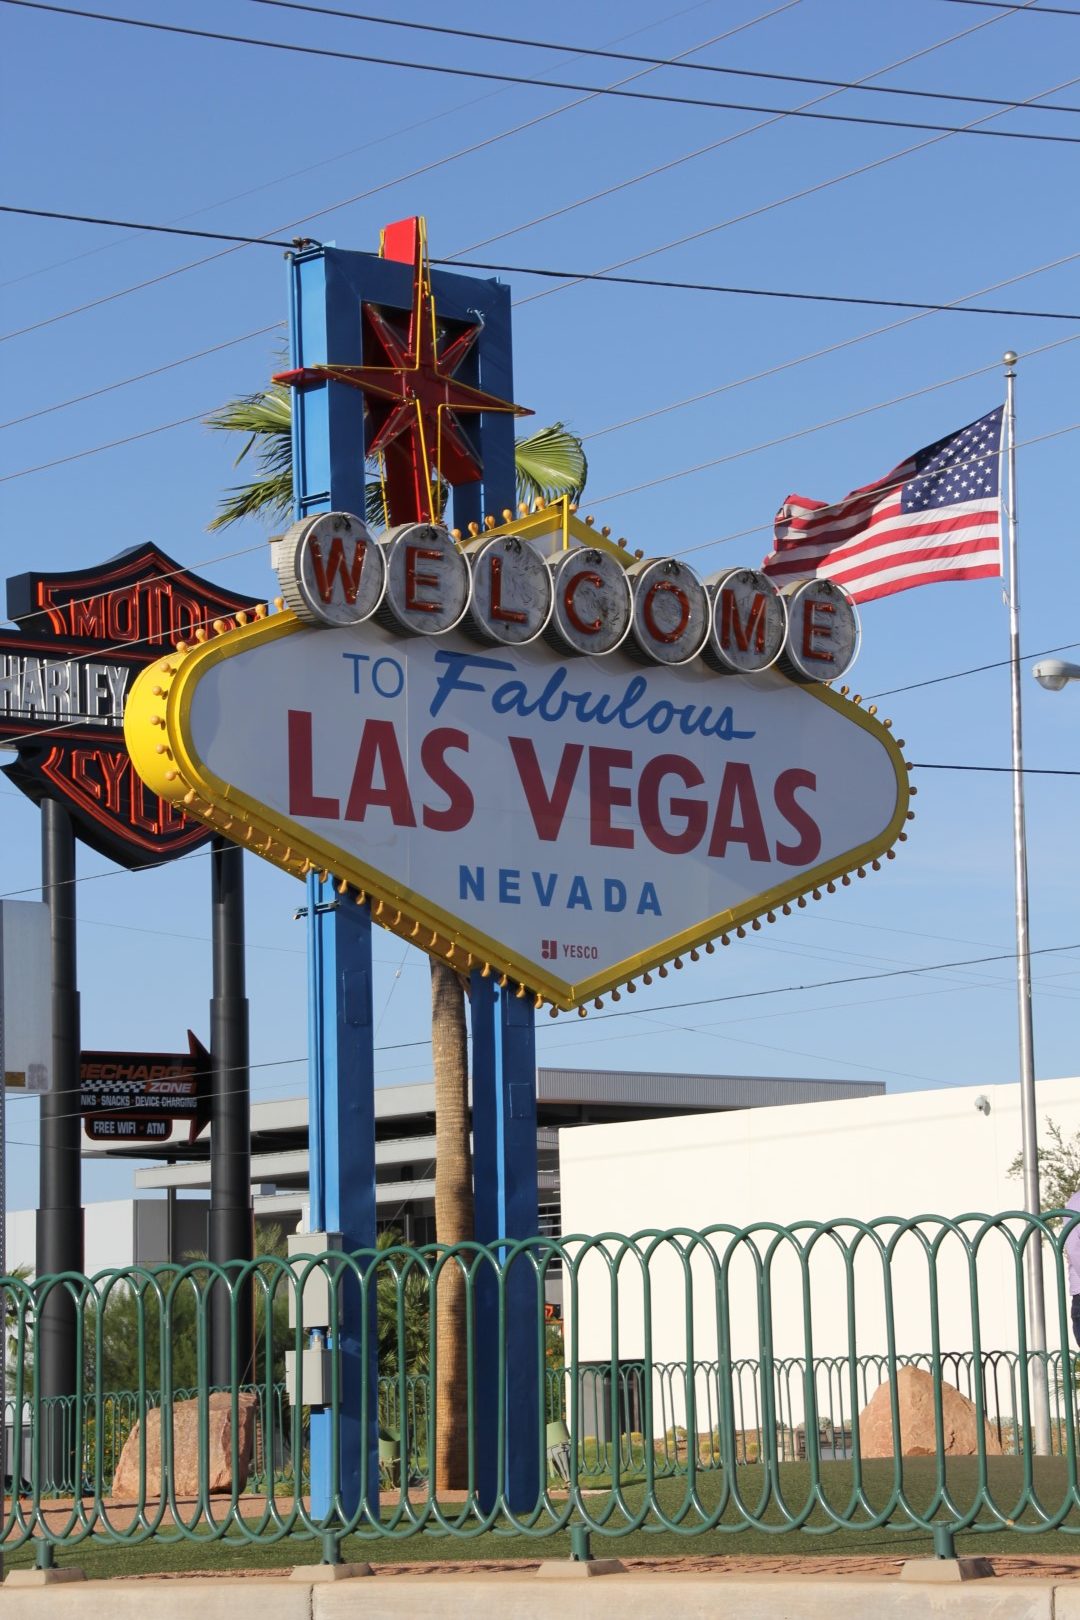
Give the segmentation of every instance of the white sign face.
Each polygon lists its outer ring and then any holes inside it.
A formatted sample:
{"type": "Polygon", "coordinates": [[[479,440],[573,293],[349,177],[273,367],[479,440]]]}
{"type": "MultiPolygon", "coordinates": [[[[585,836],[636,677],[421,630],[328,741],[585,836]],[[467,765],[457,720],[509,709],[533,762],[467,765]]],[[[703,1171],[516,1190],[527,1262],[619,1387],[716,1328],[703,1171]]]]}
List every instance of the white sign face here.
{"type": "Polygon", "coordinates": [[[53,1022],[52,1013],[52,976],[49,908],[44,902],[0,901],[0,1042],[2,1046],[5,1088],[19,1092],[47,1092],[51,1087],[53,1022]]]}
{"type": "Polygon", "coordinates": [[[470,617],[474,630],[485,640],[501,644],[520,645],[535,640],[548,624],[553,608],[552,572],[538,551],[514,536],[483,538],[466,547],[473,581],[470,617]]]}
{"type": "Polygon", "coordinates": [[[678,665],[687,662],[701,652],[710,630],[711,610],[705,587],[691,568],[674,558],[661,558],[636,564],[628,571],[635,584],[632,631],[635,642],[645,656],[662,664],[678,665]]]}
{"type": "Polygon", "coordinates": [[[605,550],[571,549],[546,560],[553,576],[554,602],[548,636],[561,651],[584,655],[600,655],[610,653],[620,646],[629,632],[633,613],[633,602],[631,586],[622,563],[605,550]]]}
{"type": "Polygon", "coordinates": [[[287,604],[306,622],[342,626],[364,622],[375,610],[384,595],[386,575],[384,552],[372,538],[363,521],[353,513],[328,512],[296,522],[275,544],[274,562],[287,604]]]}
{"type": "Polygon", "coordinates": [[[859,649],[860,627],[856,607],[843,587],[823,577],[796,584],[784,592],[789,620],[789,627],[781,662],[786,669],[797,678],[813,681],[829,680],[843,674],[854,662],[859,649]]]}
{"type": "MultiPolygon", "coordinates": [[[[757,673],[772,667],[781,655],[789,626],[785,601],[776,584],[766,575],[756,570],[733,568],[722,572],[708,582],[713,609],[707,659],[715,668],[734,673],[757,673]]],[[[836,674],[844,672],[838,660],[836,674]]]]}
{"type": "Polygon", "coordinates": [[[351,630],[314,630],[270,621],[194,651],[181,672],[183,725],[175,734],[183,776],[215,804],[270,830],[297,851],[429,925],[563,1005],[570,1005],[883,853],[900,832],[907,806],[906,777],[897,747],[880,724],[834,694],[792,682],[773,672],[751,678],[711,671],[700,659],[681,667],[643,666],[622,654],[558,661],[545,646],[482,647],[459,632],[406,640],[373,622],[351,630]]]}
{"type": "Polygon", "coordinates": [[[471,578],[468,564],[444,527],[422,523],[409,523],[389,532],[382,542],[386,563],[386,591],[381,616],[401,633],[412,635],[437,636],[461,622],[471,597],[471,578]]]}

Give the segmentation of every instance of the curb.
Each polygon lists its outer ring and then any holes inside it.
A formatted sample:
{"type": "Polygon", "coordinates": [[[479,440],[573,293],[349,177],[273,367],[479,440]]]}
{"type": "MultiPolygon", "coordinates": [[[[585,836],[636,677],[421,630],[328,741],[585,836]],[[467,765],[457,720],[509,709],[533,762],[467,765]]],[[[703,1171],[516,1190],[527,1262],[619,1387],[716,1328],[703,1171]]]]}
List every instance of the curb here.
{"type": "MultiPolygon", "coordinates": [[[[552,1586],[534,1575],[489,1573],[483,1577],[431,1575],[325,1583],[279,1578],[245,1578],[97,1581],[39,1588],[7,1588],[0,1599],[2,1620],[95,1620],[105,1612],[114,1620],[189,1620],[194,1611],[203,1620],[341,1620],[363,1614],[363,1620],[412,1620],[421,1613],[447,1620],[551,1620],[552,1586]]],[[[921,1620],[927,1613],[974,1620],[1080,1620],[1080,1583],[1000,1578],[928,1587],[891,1578],[641,1574],[559,1585],[559,1620],[718,1620],[736,1613],[740,1620],[873,1620],[921,1620]]]]}

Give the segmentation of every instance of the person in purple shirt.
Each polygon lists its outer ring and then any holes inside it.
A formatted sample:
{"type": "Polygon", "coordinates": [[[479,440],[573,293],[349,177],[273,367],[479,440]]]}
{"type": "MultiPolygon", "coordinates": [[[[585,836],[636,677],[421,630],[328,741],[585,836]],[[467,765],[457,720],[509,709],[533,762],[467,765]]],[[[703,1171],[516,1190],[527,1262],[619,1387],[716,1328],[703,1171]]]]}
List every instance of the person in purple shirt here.
{"type": "MultiPolygon", "coordinates": [[[[1068,1231],[1064,1245],[1068,1268],[1069,1284],[1072,1298],[1071,1309],[1071,1316],[1074,1338],[1080,1346],[1080,1221],[1068,1231]]],[[[1067,1210],[1080,1212],[1080,1190],[1070,1198],[1065,1206],[1067,1210]]]]}

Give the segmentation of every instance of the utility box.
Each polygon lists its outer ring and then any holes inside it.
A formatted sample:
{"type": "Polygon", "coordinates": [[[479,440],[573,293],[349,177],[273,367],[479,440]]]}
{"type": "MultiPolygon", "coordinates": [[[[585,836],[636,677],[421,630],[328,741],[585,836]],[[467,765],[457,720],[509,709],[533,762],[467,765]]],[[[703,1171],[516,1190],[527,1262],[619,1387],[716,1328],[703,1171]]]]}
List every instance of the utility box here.
{"type": "MultiPolygon", "coordinates": [[[[304,1331],[320,1330],[327,1331],[335,1324],[331,1319],[331,1276],[333,1268],[329,1261],[318,1265],[312,1265],[304,1280],[302,1290],[302,1326],[304,1331]]],[[[322,1232],[288,1234],[287,1251],[291,1264],[295,1256],[317,1256],[332,1251],[340,1251],[343,1234],[322,1232]]],[[[297,1325],[297,1287],[289,1290],[289,1325],[293,1330],[297,1325]]],[[[305,1268],[297,1264],[292,1266],[299,1280],[305,1268]]],[[[340,1292],[338,1314],[340,1318],[340,1292]]],[[[305,1369],[305,1389],[307,1375],[305,1369]]]]}
{"type": "MultiPolygon", "coordinates": [[[[331,1352],[323,1345],[306,1348],[301,1353],[302,1405],[314,1407],[330,1405],[332,1380],[331,1363],[331,1352]]],[[[297,1399],[297,1352],[286,1350],[285,1355],[285,1385],[286,1397],[290,1404],[296,1405],[297,1399]]]]}

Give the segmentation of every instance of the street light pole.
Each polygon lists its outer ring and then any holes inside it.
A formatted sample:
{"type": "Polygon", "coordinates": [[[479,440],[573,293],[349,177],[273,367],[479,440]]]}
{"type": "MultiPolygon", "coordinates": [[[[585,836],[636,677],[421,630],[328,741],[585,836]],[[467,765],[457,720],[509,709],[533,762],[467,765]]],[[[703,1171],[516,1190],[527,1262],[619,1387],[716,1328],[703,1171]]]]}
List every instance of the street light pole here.
{"type": "MultiPolygon", "coordinates": [[[[1006,389],[1006,506],[1009,553],[1008,600],[1009,604],[1015,905],[1024,1208],[1035,1218],[1041,1214],[1038,1156],[1030,956],[1028,888],[1023,772],[1018,564],[1017,547],[1018,531],[1015,414],[1016,354],[1010,350],[1004,354],[1006,389]]],[[[1026,1259],[1028,1348],[1032,1356],[1033,1449],[1036,1455],[1050,1454],[1050,1436],[1043,1261],[1041,1239],[1036,1233],[1027,1242],[1026,1259]]]]}

